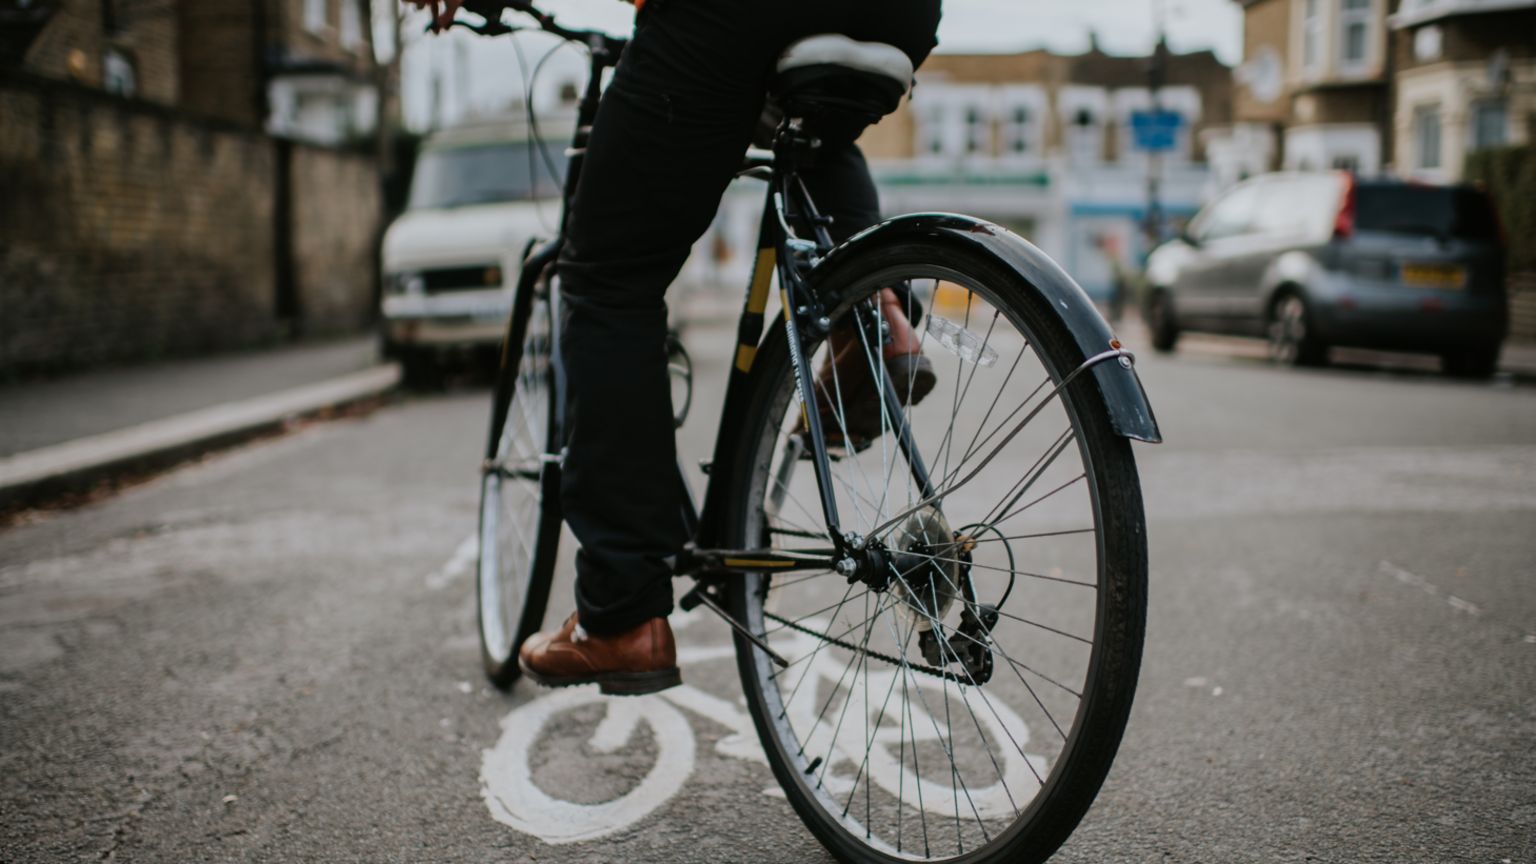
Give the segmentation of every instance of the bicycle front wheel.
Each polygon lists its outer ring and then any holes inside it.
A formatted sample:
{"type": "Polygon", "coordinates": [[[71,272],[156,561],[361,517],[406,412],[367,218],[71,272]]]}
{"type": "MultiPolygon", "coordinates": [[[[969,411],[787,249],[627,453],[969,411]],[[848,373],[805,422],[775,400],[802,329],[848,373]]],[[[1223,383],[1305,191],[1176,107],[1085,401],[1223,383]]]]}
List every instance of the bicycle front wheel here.
{"type": "MultiPolygon", "coordinates": [[[[830,478],[843,528],[876,552],[853,579],[830,573],[754,574],[737,583],[730,601],[743,622],[790,664],[783,668],[738,636],[738,664],[754,720],[775,774],[802,820],[841,861],[1034,862],[1052,854],[1080,821],[1107,774],[1128,717],[1141,656],[1146,600],[1145,531],[1138,480],[1129,442],[1115,435],[1091,374],[1060,385],[1086,358],[1058,320],[1016,273],[956,247],[917,244],[841,264],[836,278],[843,304],[833,315],[843,336],[833,363],[827,343],[808,347],[819,415],[830,439],[839,440],[830,478]],[[926,309],[917,331],[929,363],[887,362],[874,317],[876,291],[892,286],[907,288],[909,318],[926,309]],[[919,404],[900,407],[910,438],[883,412],[875,435],[858,435],[871,421],[852,416],[863,389],[893,383],[900,395],[922,390],[898,379],[931,371],[936,382],[919,404]]],[[[738,548],[812,549],[829,544],[787,344],[779,337],[758,353],[752,413],[735,470],[729,542],[738,548]]]]}
{"type": "Polygon", "coordinates": [[[559,481],[554,352],[555,338],[552,289],[546,277],[515,298],[493,403],[493,426],[482,476],[478,545],[477,606],[482,659],[487,676],[497,687],[508,688],[520,674],[516,653],[524,641],[541,627],[554,570],[560,532],[559,481]]]}

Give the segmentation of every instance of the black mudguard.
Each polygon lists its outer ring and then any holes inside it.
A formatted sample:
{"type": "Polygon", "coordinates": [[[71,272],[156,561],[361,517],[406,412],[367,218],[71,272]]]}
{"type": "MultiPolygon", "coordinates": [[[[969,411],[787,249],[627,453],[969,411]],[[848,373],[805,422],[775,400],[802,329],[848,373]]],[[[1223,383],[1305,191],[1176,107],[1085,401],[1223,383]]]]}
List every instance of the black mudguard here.
{"type": "MultiPolygon", "coordinates": [[[[1033,244],[1002,227],[970,216],[929,213],[898,217],[869,228],[837,247],[814,270],[809,279],[818,292],[835,292],[836,286],[824,281],[835,278],[838,263],[884,248],[935,241],[963,247],[974,253],[990,257],[1001,266],[1019,273],[1022,283],[1051,309],[1079,346],[1085,359],[1119,348],[1115,336],[1086,293],[1059,265],[1033,244]]],[[[1113,430],[1122,437],[1154,443],[1163,439],[1149,401],[1133,367],[1112,361],[1099,363],[1091,370],[1105,403],[1113,430]]]]}

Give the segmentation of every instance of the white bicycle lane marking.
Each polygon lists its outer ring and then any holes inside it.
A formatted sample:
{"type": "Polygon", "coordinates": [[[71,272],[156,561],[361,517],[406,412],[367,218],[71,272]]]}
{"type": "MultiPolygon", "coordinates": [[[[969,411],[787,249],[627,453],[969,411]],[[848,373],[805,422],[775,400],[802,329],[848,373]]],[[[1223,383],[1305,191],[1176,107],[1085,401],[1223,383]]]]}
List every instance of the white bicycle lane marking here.
{"type": "MultiPolygon", "coordinates": [[[[683,788],[695,765],[693,728],[679,707],[720,723],[731,731],[714,745],[718,755],[767,764],[749,714],[726,700],[684,684],[655,695],[636,698],[605,698],[593,687],[557,691],[515,708],[502,722],[502,735],[495,746],[484,752],[480,776],[483,796],[493,819],[550,844],[590,841],[624,830],[667,803],[683,788]],[[558,799],[539,787],[533,777],[532,752],[547,724],[563,713],[589,705],[602,705],[606,712],[586,743],[597,754],[616,753],[628,744],[642,722],[649,727],[658,750],[639,785],[613,801],[583,805],[558,799]]],[[[859,733],[844,734],[817,716],[815,686],[806,688],[786,707],[797,728],[812,730],[802,739],[807,747],[828,753],[828,770],[835,765],[856,766],[868,781],[894,796],[921,786],[920,806],[931,813],[948,813],[961,803],[953,786],[909,775],[891,748],[900,745],[902,730],[878,730],[867,740],[859,733]]],[[[964,802],[988,819],[1017,812],[1013,795],[1038,791],[1038,778],[1049,772],[1045,758],[1022,751],[1029,738],[1027,726],[1008,706],[998,703],[974,719],[993,741],[1009,740],[1015,745],[996,754],[997,784],[968,788],[964,802]]],[[[905,707],[913,722],[905,731],[915,748],[920,741],[948,744],[921,692],[935,685],[917,684],[917,703],[905,707]]],[[[735,657],[731,645],[680,648],[679,665],[690,666],[735,657]]],[[[858,775],[826,770],[820,780],[833,795],[852,791],[858,775]]],[[[894,684],[895,672],[872,676],[871,688],[878,692],[894,684]]],[[[848,694],[858,714],[871,712],[876,706],[857,693],[848,694]]],[[[835,669],[817,670],[814,662],[812,676],[839,680],[835,669]]],[[[678,616],[674,621],[680,630],[696,616],[678,616]]],[[[780,788],[769,786],[763,793],[782,797],[780,788]]]]}
{"type": "MultiPolygon", "coordinates": [[[[719,755],[767,764],[749,715],[727,701],[686,684],[652,696],[609,698],[588,687],[559,690],[539,697],[511,711],[501,722],[503,732],[495,746],[483,752],[480,776],[482,795],[493,819],[551,845],[589,841],[623,831],[665,804],[682,789],[694,769],[696,744],[692,726],[679,707],[721,723],[732,731],[718,740],[714,749],[719,755]],[[615,800],[596,804],[581,804],[559,799],[542,790],[532,777],[533,750],[547,724],[560,715],[586,705],[603,705],[607,711],[586,743],[597,754],[616,753],[629,744],[642,722],[649,727],[658,751],[640,784],[615,800]]],[[[735,657],[730,645],[679,647],[678,662],[683,667],[735,657]]],[[[680,614],[671,618],[675,629],[684,629],[698,615],[680,614]]],[[[767,794],[783,794],[776,788],[769,788],[767,794]]]]}

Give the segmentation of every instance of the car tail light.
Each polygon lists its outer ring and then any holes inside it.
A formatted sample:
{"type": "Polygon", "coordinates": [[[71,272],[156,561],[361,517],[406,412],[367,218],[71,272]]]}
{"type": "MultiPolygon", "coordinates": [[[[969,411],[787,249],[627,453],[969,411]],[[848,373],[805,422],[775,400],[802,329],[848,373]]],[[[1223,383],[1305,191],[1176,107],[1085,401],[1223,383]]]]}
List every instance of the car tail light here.
{"type": "Polygon", "coordinates": [[[1341,203],[1334,224],[1333,238],[1337,240],[1347,239],[1354,233],[1357,197],[1356,182],[1354,176],[1348,173],[1342,173],[1342,178],[1345,185],[1341,203]]]}

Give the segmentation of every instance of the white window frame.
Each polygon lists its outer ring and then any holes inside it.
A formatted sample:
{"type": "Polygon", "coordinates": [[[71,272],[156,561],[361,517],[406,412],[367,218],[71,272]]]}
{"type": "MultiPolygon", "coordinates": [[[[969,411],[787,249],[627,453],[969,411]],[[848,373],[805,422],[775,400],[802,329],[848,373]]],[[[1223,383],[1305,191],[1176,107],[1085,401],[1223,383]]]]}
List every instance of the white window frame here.
{"type": "Polygon", "coordinates": [[[1326,54],[1326,27],[1327,11],[1326,0],[1302,0],[1300,36],[1301,40],[1301,67],[1306,74],[1315,75],[1321,72],[1326,54]]]}
{"type": "Polygon", "coordinates": [[[1048,108],[1046,92],[1038,86],[1006,86],[1000,89],[998,96],[998,115],[1001,128],[1001,151],[998,158],[1008,161],[1036,161],[1043,158],[1045,147],[1045,121],[1048,108]],[[1020,111],[1025,112],[1024,120],[1021,124],[1017,118],[1020,111]]]}
{"type": "Polygon", "coordinates": [[[304,0],[303,13],[303,18],[305,29],[313,33],[323,33],[329,26],[329,0],[304,0]]]}
{"type": "Polygon", "coordinates": [[[126,97],[134,97],[138,91],[138,78],[137,69],[132,57],[117,47],[108,47],[103,56],[103,87],[107,92],[126,97]]]}
{"type": "Polygon", "coordinates": [[[1510,142],[1510,113],[1508,100],[1500,98],[1474,99],[1470,104],[1468,110],[1467,137],[1467,152],[1476,152],[1480,150],[1507,146],[1510,142]],[[1480,134],[1484,112],[1495,107],[1503,114],[1503,126],[1496,141],[1485,141],[1480,139],[1480,134]]]}
{"type": "Polygon", "coordinates": [[[1413,114],[1414,166],[1419,171],[1438,171],[1443,168],[1445,159],[1444,112],[1440,103],[1427,103],[1415,106],[1413,114]],[[1434,154],[1435,160],[1432,165],[1426,161],[1429,149],[1425,145],[1429,127],[1427,122],[1431,116],[1434,121],[1434,154]]]}
{"type": "Polygon", "coordinates": [[[967,100],[959,105],[962,132],[961,139],[961,155],[970,158],[987,158],[995,155],[993,144],[993,115],[986,103],[979,100],[967,100]]]}
{"type": "Polygon", "coordinates": [[[991,87],[976,85],[955,85],[925,82],[914,91],[915,137],[915,158],[932,162],[950,162],[958,159],[973,160],[990,160],[994,158],[992,132],[996,115],[991,87]],[[981,122],[973,127],[967,119],[974,110],[981,122]]]}
{"type": "Polygon", "coordinates": [[[1111,115],[1109,93],[1106,89],[1081,85],[1068,85],[1057,91],[1057,118],[1061,125],[1063,146],[1068,164],[1078,167],[1092,167],[1104,164],[1107,122],[1111,115]],[[1090,124],[1080,126],[1077,121],[1083,113],[1093,120],[1090,124]]]}
{"type": "Polygon", "coordinates": [[[1364,5],[1360,7],[1350,8],[1351,0],[1340,0],[1338,30],[1337,62],[1340,73],[1362,73],[1369,69],[1373,59],[1376,21],[1374,0],[1363,0],[1364,5]],[[1361,55],[1357,58],[1351,58],[1345,55],[1349,48],[1349,32],[1352,26],[1359,26],[1363,34],[1361,55]]]}
{"type": "Polygon", "coordinates": [[[364,46],[361,16],[359,12],[357,0],[338,0],[341,3],[339,37],[343,47],[354,51],[364,46]]]}
{"type": "Polygon", "coordinates": [[[950,106],[941,95],[933,93],[931,88],[925,88],[914,100],[914,157],[919,160],[939,160],[949,158],[953,153],[950,131],[952,127],[950,106]]]}

